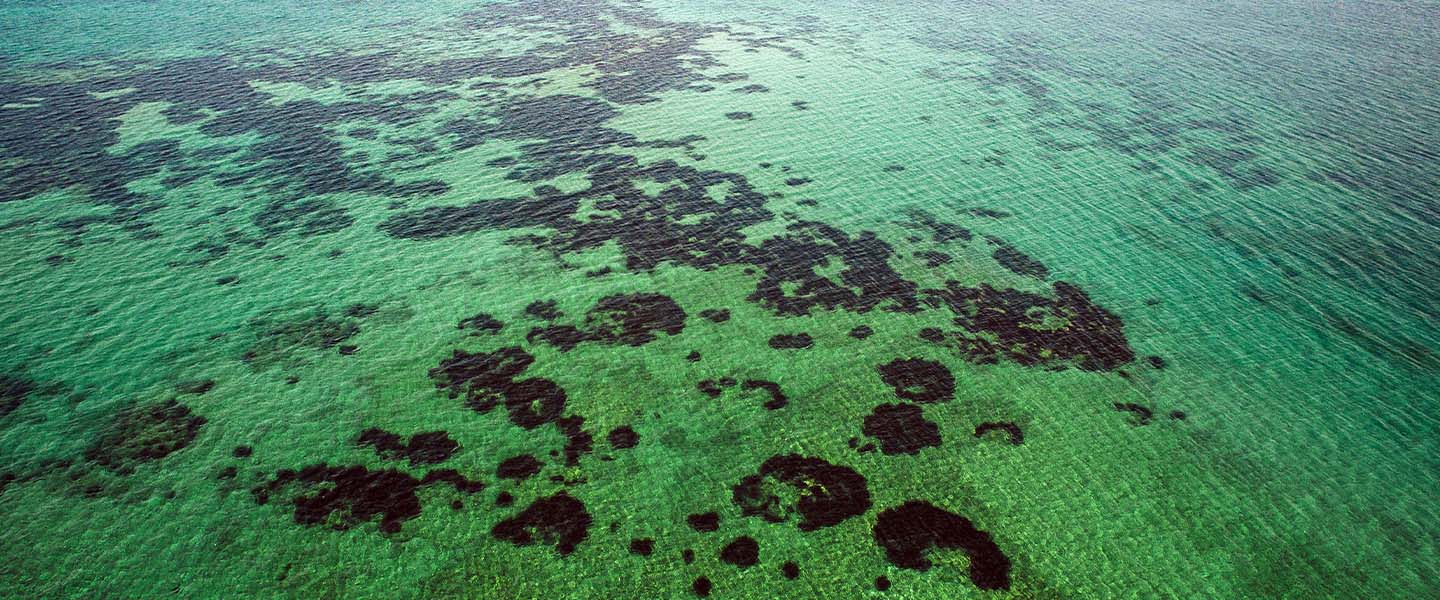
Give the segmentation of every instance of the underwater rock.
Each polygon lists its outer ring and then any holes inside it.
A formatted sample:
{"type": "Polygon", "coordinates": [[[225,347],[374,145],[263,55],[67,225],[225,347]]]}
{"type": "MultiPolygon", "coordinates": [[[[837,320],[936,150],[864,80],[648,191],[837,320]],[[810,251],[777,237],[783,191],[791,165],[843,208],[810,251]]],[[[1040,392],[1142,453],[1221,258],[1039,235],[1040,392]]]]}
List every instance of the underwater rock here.
{"type": "Polygon", "coordinates": [[[1153,415],[1153,411],[1149,408],[1135,403],[1114,403],[1114,409],[1118,411],[1129,412],[1135,417],[1131,424],[1135,426],[1141,426],[1148,425],[1152,419],[1153,415]]]}
{"type": "Polygon", "coordinates": [[[917,454],[925,447],[937,447],[941,445],[941,437],[938,425],[925,419],[921,408],[914,404],[884,404],[874,407],[872,413],[865,418],[862,433],[879,440],[881,452],[887,455],[904,454],[917,454]]]}
{"type": "Polygon", "coordinates": [[[851,517],[864,513],[871,505],[866,479],[851,468],[832,464],[822,459],[792,454],[773,456],[762,464],[759,473],[747,476],[732,489],[732,498],[744,516],[758,516],[770,522],[785,522],[794,514],[801,516],[797,526],[802,531],[813,531],[822,527],[833,526],[851,517]]]}
{"type": "Polygon", "coordinates": [[[686,314],[669,296],[651,293],[636,293],[609,296],[601,299],[587,314],[582,327],[562,325],[533,329],[526,338],[532,342],[541,341],[552,345],[563,351],[570,351],[583,342],[591,341],[611,345],[641,346],[657,339],[656,331],[678,336],[684,329],[686,314]]]}
{"type": "Polygon", "coordinates": [[[113,420],[84,453],[85,458],[113,472],[123,475],[131,474],[139,463],[161,459],[189,445],[206,422],[205,418],[192,412],[189,408],[173,400],[158,403],[132,406],[119,410],[113,420]]]}
{"type": "Polygon", "coordinates": [[[951,400],[954,395],[954,378],[949,369],[939,362],[920,359],[896,359],[878,367],[882,381],[893,388],[896,396],[903,399],[924,403],[942,402],[951,400]]]}
{"type": "Polygon", "coordinates": [[[986,422],[975,427],[974,433],[974,437],[979,438],[983,437],[987,432],[996,431],[1004,432],[1010,444],[1015,445],[1021,445],[1023,442],[1023,433],[1019,426],[1012,422],[986,422]]]}
{"type": "Polygon", "coordinates": [[[763,390],[769,395],[769,399],[762,406],[768,410],[777,410],[784,407],[788,404],[788,399],[778,384],[772,381],[760,380],[746,380],[741,385],[742,391],[763,390]]]}
{"type": "Polygon", "coordinates": [[[557,302],[554,300],[537,300],[527,305],[524,311],[527,315],[544,320],[555,320],[563,317],[563,313],[557,309],[557,302]]]}
{"type": "Polygon", "coordinates": [[[810,335],[806,333],[799,333],[797,334],[778,334],[770,338],[768,343],[771,348],[778,349],[808,349],[814,346],[814,342],[810,335]]]}
{"type": "Polygon", "coordinates": [[[1135,356],[1125,337],[1123,323],[1117,316],[1094,304],[1080,288],[1063,281],[1054,283],[1055,299],[1012,289],[998,290],[982,283],[979,287],[967,288],[951,280],[943,290],[923,290],[930,305],[946,305],[956,315],[955,322],[963,331],[947,334],[937,329],[929,328],[922,332],[922,339],[956,348],[968,360],[983,364],[1006,358],[1027,366],[1043,365],[1061,368],[1070,363],[1086,371],[1110,371],[1134,360],[1135,356]]]}
{"type": "Polygon", "coordinates": [[[607,439],[611,447],[616,450],[633,448],[638,445],[639,437],[638,433],[629,425],[622,425],[611,430],[607,435],[607,439]]]}
{"type": "Polygon", "coordinates": [[[498,333],[505,324],[487,313],[482,312],[461,320],[457,324],[458,329],[471,331],[471,335],[491,334],[498,333]]]}
{"type": "Polygon", "coordinates": [[[0,374],[0,417],[4,417],[17,409],[27,400],[29,395],[36,387],[31,380],[20,376],[5,374],[0,374]]]}
{"type": "Polygon", "coordinates": [[[377,455],[387,460],[407,460],[414,466],[439,463],[449,459],[459,448],[459,444],[449,437],[446,431],[423,432],[412,435],[408,441],[403,441],[402,436],[379,428],[371,428],[362,432],[355,442],[360,446],[371,446],[377,455]]]}
{"type": "Polygon", "coordinates": [[[582,502],[562,491],[551,496],[539,498],[515,516],[502,520],[492,528],[492,536],[521,546],[533,544],[538,540],[555,546],[557,552],[562,556],[570,554],[587,538],[593,519],[582,502]]]}
{"type": "Polygon", "coordinates": [[[719,530],[720,517],[718,513],[714,512],[688,514],[686,521],[691,528],[698,532],[713,532],[719,530]]]}
{"type": "Polygon", "coordinates": [[[885,510],[880,513],[873,531],[874,540],[885,550],[888,560],[897,567],[925,571],[933,565],[924,553],[933,549],[961,549],[970,559],[969,576],[974,585],[986,590],[1009,589],[1011,563],[996,544],[989,533],[978,530],[968,519],[937,507],[925,501],[911,500],[897,507],[885,510]]]}
{"type": "Polygon", "coordinates": [[[722,548],[719,557],[721,561],[743,569],[756,565],[759,561],[759,549],[758,542],[750,536],[740,536],[722,548]]]}
{"type": "Polygon", "coordinates": [[[496,471],[496,477],[502,479],[513,479],[519,481],[526,479],[540,472],[543,466],[541,462],[532,455],[528,454],[521,454],[501,461],[498,465],[496,471]]]}
{"type": "Polygon", "coordinates": [[[266,505],[273,496],[295,486],[299,491],[291,498],[296,523],[304,525],[324,525],[337,530],[346,530],[379,517],[379,529],[385,533],[399,532],[403,522],[421,514],[421,504],[416,492],[419,488],[440,483],[449,483],[458,492],[472,494],[483,490],[483,483],[466,479],[454,470],[446,469],[428,472],[422,480],[394,469],[372,471],[362,466],[334,466],[315,464],[299,470],[285,469],[277,472],[271,481],[251,490],[257,504],[266,505]]]}

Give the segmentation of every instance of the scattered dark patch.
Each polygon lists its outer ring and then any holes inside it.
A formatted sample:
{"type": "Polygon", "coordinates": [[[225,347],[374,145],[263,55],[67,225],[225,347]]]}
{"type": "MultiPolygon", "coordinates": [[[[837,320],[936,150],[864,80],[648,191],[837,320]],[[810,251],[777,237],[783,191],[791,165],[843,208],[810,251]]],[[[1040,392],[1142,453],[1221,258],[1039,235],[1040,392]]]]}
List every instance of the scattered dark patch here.
{"type": "Polygon", "coordinates": [[[504,479],[524,480],[540,472],[543,464],[531,454],[522,454],[502,460],[497,467],[496,472],[497,478],[504,479]]]}
{"type": "Polygon", "coordinates": [[[236,458],[247,458],[253,455],[253,447],[245,445],[241,445],[235,447],[232,451],[232,456],[236,458]]]}
{"type": "Polygon", "coordinates": [[[239,282],[239,277],[235,275],[227,275],[216,278],[215,283],[218,285],[229,285],[234,284],[239,282]]]}
{"type": "Polygon", "coordinates": [[[714,323],[723,323],[727,321],[731,318],[731,312],[727,309],[706,309],[699,312],[699,316],[714,323]]]}
{"type": "Polygon", "coordinates": [[[1155,369],[1165,369],[1167,366],[1167,361],[1159,356],[1154,355],[1146,357],[1147,362],[1155,369]]]}
{"type": "Polygon", "coordinates": [[[719,530],[720,517],[717,512],[701,513],[691,514],[687,516],[686,521],[691,528],[698,532],[713,532],[719,530]]]}
{"type": "Polygon", "coordinates": [[[339,354],[347,356],[355,354],[358,350],[358,346],[354,345],[347,344],[345,345],[340,345],[337,349],[339,354]]]}
{"type": "Polygon", "coordinates": [[[525,314],[537,318],[545,320],[555,320],[563,317],[563,313],[557,309],[557,302],[553,300],[538,300],[529,304],[525,309],[525,314]]]}
{"type": "Polygon", "coordinates": [[[593,520],[581,501],[562,491],[554,495],[537,499],[519,514],[498,523],[491,531],[494,537],[522,546],[534,543],[537,538],[547,544],[553,544],[560,555],[569,555],[588,537],[588,532],[593,520]]]}
{"type": "Polygon", "coordinates": [[[770,398],[762,405],[769,410],[776,410],[785,407],[788,403],[788,398],[777,383],[765,380],[746,380],[741,385],[742,391],[761,390],[766,391],[770,398]]]}
{"type": "Polygon", "coordinates": [[[953,262],[953,257],[946,253],[930,250],[917,252],[916,251],[915,256],[925,260],[925,266],[929,268],[935,268],[953,262]]]}
{"type": "Polygon", "coordinates": [[[716,381],[707,379],[698,382],[697,387],[701,392],[712,398],[717,398],[722,395],[723,391],[716,381]]]}
{"type": "Polygon", "coordinates": [[[681,554],[682,560],[685,564],[689,564],[693,563],[695,559],[695,555],[692,549],[687,548],[687,549],[682,550],[681,554]]]}
{"type": "Polygon", "coordinates": [[[233,466],[229,466],[221,469],[216,475],[216,479],[221,480],[232,480],[238,475],[238,468],[233,466]]]}
{"type": "Polygon", "coordinates": [[[913,404],[883,404],[875,407],[870,415],[865,418],[862,431],[865,435],[879,439],[881,452],[888,455],[903,454],[918,454],[923,448],[941,446],[941,437],[938,425],[925,419],[921,408],[913,404]]]}
{"type": "Polygon", "coordinates": [[[1183,411],[1178,410],[1174,410],[1169,413],[1169,417],[1173,420],[1184,420],[1187,418],[1187,414],[1183,411]]]}
{"type": "Polygon", "coordinates": [[[851,338],[862,340],[867,338],[874,334],[874,329],[867,325],[859,325],[852,329],[848,334],[851,338]]]}
{"type": "Polygon", "coordinates": [[[694,594],[700,597],[708,597],[713,589],[713,585],[709,578],[704,576],[701,576],[694,580],[692,584],[692,590],[694,594]]]}
{"type": "Polygon", "coordinates": [[[770,338],[768,343],[771,348],[778,349],[810,349],[814,344],[812,337],[807,333],[799,333],[797,334],[778,334],[770,338]]]}
{"type": "Polygon", "coordinates": [[[1010,244],[993,236],[987,236],[987,240],[996,246],[992,256],[1001,266],[1018,275],[1027,276],[1042,280],[1048,277],[1049,273],[1048,268],[1042,263],[1033,259],[1010,244]]]}
{"type": "Polygon", "coordinates": [[[892,173],[896,173],[906,171],[906,166],[899,164],[889,164],[891,165],[886,165],[883,169],[884,172],[892,173]]]}
{"type": "Polygon", "coordinates": [[[656,331],[676,336],[683,331],[687,314],[668,296],[651,293],[637,293],[608,296],[602,299],[588,312],[582,327],[562,325],[533,329],[526,338],[533,342],[539,340],[555,346],[562,351],[570,351],[582,342],[591,341],[611,345],[619,344],[641,346],[657,339],[656,331]]]}
{"type": "Polygon", "coordinates": [[[961,549],[970,559],[969,577],[979,588],[987,590],[1009,589],[1011,563],[996,544],[989,533],[979,530],[966,518],[939,508],[925,501],[911,500],[897,507],[885,510],[880,513],[873,531],[875,541],[885,550],[888,560],[898,567],[924,571],[933,565],[924,553],[932,549],[961,549]]]}
{"type": "Polygon", "coordinates": [[[1135,403],[1114,403],[1115,410],[1124,412],[1128,412],[1132,414],[1134,418],[1131,424],[1135,426],[1141,426],[1148,425],[1152,419],[1153,415],[1153,411],[1149,408],[1135,403]]]}
{"type": "Polygon", "coordinates": [[[1005,433],[1010,444],[1015,445],[1021,445],[1023,442],[1023,433],[1019,426],[1012,422],[986,422],[976,426],[974,433],[974,437],[979,438],[992,431],[999,431],[1005,433]]]}
{"type": "Polygon", "coordinates": [[[955,321],[964,331],[947,334],[935,328],[922,329],[921,339],[954,347],[968,360],[978,363],[993,363],[1004,357],[1026,366],[1041,365],[1060,367],[1072,362],[1082,370],[1109,371],[1133,360],[1134,354],[1125,337],[1122,322],[1117,316],[1094,304],[1082,290],[1066,282],[1054,282],[1055,299],[1016,290],[997,290],[983,283],[977,288],[963,287],[951,280],[943,290],[924,290],[930,305],[947,305],[956,316],[955,321]]]}
{"type": "Polygon", "coordinates": [[[722,548],[719,556],[721,561],[746,569],[759,563],[759,546],[757,541],[749,536],[740,536],[722,548]]]}
{"type": "Polygon", "coordinates": [[[753,114],[749,112],[737,111],[733,112],[728,112],[724,115],[727,119],[734,120],[753,120],[753,114]]]}
{"type": "Polygon", "coordinates": [[[784,183],[788,186],[795,187],[802,186],[811,183],[813,180],[809,178],[798,177],[796,178],[790,178],[786,179],[784,183]]]}
{"type": "Polygon", "coordinates": [[[733,500],[744,516],[759,516],[770,522],[785,522],[797,513],[801,517],[797,527],[804,532],[838,524],[850,517],[864,513],[871,505],[866,479],[851,468],[832,464],[822,459],[792,454],[773,456],[762,464],[759,473],[745,477],[733,490],[733,500]]]}
{"type": "Polygon", "coordinates": [[[739,88],[735,88],[733,91],[737,93],[743,93],[747,94],[756,93],[765,93],[770,91],[769,87],[759,84],[751,84],[739,88]]]}
{"type": "Polygon", "coordinates": [[[362,319],[368,318],[374,315],[378,312],[380,307],[376,304],[355,303],[347,306],[343,309],[342,314],[347,317],[351,318],[362,319]]]}
{"type": "Polygon", "coordinates": [[[874,584],[877,591],[885,592],[891,588],[892,582],[885,576],[880,576],[875,579],[874,584]]]}
{"type": "Polygon", "coordinates": [[[630,540],[629,551],[632,554],[642,556],[649,556],[653,553],[654,547],[654,539],[648,538],[638,538],[630,540]]]}
{"type": "Polygon", "coordinates": [[[250,324],[258,339],[242,354],[242,359],[258,368],[285,362],[295,349],[306,348],[317,350],[326,350],[341,345],[360,331],[359,324],[353,319],[341,317],[332,317],[322,308],[313,311],[279,319],[264,317],[253,319],[250,324]]]}
{"type": "Polygon", "coordinates": [[[295,522],[304,525],[324,525],[337,530],[346,530],[379,517],[379,529],[386,534],[400,531],[402,523],[421,514],[421,503],[416,493],[419,488],[440,483],[451,484],[457,492],[472,494],[484,489],[482,483],[466,479],[454,470],[445,469],[428,472],[422,480],[396,470],[372,471],[362,466],[334,466],[315,464],[299,470],[283,469],[270,481],[251,490],[257,504],[266,505],[274,495],[294,486],[299,488],[292,498],[295,522]]]}
{"type": "Polygon", "coordinates": [[[495,497],[495,505],[498,507],[507,507],[513,505],[515,499],[513,495],[508,492],[502,491],[495,497]]]}
{"type": "Polygon", "coordinates": [[[1001,219],[1008,218],[1013,215],[1009,212],[980,207],[982,208],[971,208],[963,210],[965,213],[972,216],[996,219],[1001,219]]]}
{"type": "Polygon", "coordinates": [[[206,422],[205,418],[192,412],[189,408],[173,400],[163,402],[131,406],[120,410],[91,446],[84,453],[85,458],[117,474],[126,475],[132,474],[139,463],[161,459],[189,445],[206,422]]]}
{"type": "Polygon", "coordinates": [[[460,320],[457,325],[458,329],[471,331],[471,335],[491,334],[498,333],[505,324],[489,314],[484,312],[460,320]]]}
{"type": "Polygon", "coordinates": [[[915,230],[924,230],[929,232],[933,242],[943,244],[958,240],[964,242],[973,239],[973,234],[969,229],[955,224],[939,221],[928,213],[917,209],[911,209],[904,212],[909,221],[901,221],[900,224],[915,230]]]}
{"type": "Polygon", "coordinates": [[[369,428],[361,433],[355,443],[359,446],[371,446],[377,455],[386,460],[408,460],[412,466],[417,466],[440,463],[450,458],[459,448],[459,444],[449,437],[445,431],[422,432],[412,435],[407,441],[400,435],[378,428],[369,428]]]}
{"type": "MultiPolygon", "coordinates": [[[[175,385],[176,392],[183,394],[190,394],[201,395],[206,393],[214,387],[216,382],[210,379],[202,380],[189,380],[180,382],[175,385]]],[[[3,381],[0,381],[0,388],[3,388],[3,381]]]]}
{"type": "Polygon", "coordinates": [[[639,436],[637,432],[629,425],[623,425],[614,428],[608,434],[607,439],[610,445],[614,450],[634,448],[638,444],[639,436]]]}
{"type": "Polygon", "coordinates": [[[701,354],[697,351],[691,351],[686,357],[687,362],[697,362],[701,360],[701,354]]]}
{"type": "Polygon", "coordinates": [[[953,399],[955,385],[954,378],[949,369],[939,362],[912,358],[908,359],[896,359],[878,367],[882,381],[893,388],[896,396],[903,399],[924,403],[944,402],[953,399]]]}
{"type": "Polygon", "coordinates": [[[791,102],[791,106],[797,110],[808,110],[810,107],[810,102],[802,100],[796,100],[791,102]]]}
{"type": "Polygon", "coordinates": [[[798,564],[792,561],[787,561],[781,564],[781,574],[787,579],[792,580],[797,579],[800,575],[800,570],[798,564]]]}

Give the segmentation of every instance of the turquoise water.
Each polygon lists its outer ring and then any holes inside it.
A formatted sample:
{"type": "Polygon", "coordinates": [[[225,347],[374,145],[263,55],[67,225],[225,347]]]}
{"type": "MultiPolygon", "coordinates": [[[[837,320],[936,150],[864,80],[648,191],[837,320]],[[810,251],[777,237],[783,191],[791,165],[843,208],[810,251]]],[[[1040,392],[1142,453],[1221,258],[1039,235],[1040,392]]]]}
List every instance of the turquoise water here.
{"type": "Polygon", "coordinates": [[[783,3],[700,0],[501,2],[77,2],[6,2],[0,17],[0,491],[8,532],[0,541],[0,595],[7,597],[934,597],[1418,598],[1432,596],[1440,578],[1440,440],[1437,160],[1440,7],[1427,3],[783,3]]]}

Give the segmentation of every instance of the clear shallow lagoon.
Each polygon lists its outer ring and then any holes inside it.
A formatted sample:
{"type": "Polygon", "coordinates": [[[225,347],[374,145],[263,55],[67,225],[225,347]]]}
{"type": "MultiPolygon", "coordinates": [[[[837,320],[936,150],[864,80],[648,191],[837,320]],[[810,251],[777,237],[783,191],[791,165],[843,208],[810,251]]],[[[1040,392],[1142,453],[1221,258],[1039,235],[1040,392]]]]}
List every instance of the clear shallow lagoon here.
{"type": "Polygon", "coordinates": [[[1440,7],[1428,2],[1050,3],[665,1],[445,2],[145,1],[6,2],[0,9],[0,299],[0,596],[11,598],[299,597],[768,598],[1427,597],[1440,587],[1440,208],[1440,58],[1440,7]]]}

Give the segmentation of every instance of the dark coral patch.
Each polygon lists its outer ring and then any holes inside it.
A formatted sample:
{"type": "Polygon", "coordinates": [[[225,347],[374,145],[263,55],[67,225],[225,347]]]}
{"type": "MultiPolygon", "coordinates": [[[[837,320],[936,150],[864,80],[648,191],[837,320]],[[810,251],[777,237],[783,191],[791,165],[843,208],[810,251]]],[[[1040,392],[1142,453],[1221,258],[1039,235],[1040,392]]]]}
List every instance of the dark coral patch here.
{"type": "Polygon", "coordinates": [[[781,572],[784,577],[791,580],[796,579],[800,576],[800,569],[797,563],[790,561],[786,561],[781,566],[781,572]]]}
{"type": "Polygon", "coordinates": [[[29,395],[36,387],[33,382],[23,377],[6,374],[0,374],[0,417],[6,416],[17,409],[26,401],[29,395]]]}
{"type": "Polygon", "coordinates": [[[987,240],[997,247],[991,255],[1001,266],[1018,275],[1027,276],[1042,280],[1048,277],[1049,271],[1045,265],[1022,252],[1010,244],[992,236],[987,236],[987,240]]]}
{"type": "Polygon", "coordinates": [[[689,526],[697,532],[711,532],[718,531],[720,522],[720,517],[718,513],[714,512],[689,514],[686,519],[689,526]]]}
{"type": "Polygon", "coordinates": [[[722,395],[723,391],[716,381],[707,379],[697,383],[697,389],[711,398],[717,398],[722,395]]]}
{"type": "Polygon", "coordinates": [[[593,519],[582,502],[562,491],[554,495],[537,499],[517,515],[501,521],[492,528],[492,534],[495,538],[508,541],[517,545],[530,545],[538,539],[547,544],[553,544],[560,555],[567,555],[573,552],[579,544],[587,538],[593,519]]]}
{"type": "Polygon", "coordinates": [[[439,388],[448,390],[451,397],[465,396],[467,406],[479,412],[487,412],[496,406],[516,377],[534,362],[534,358],[518,347],[506,347],[493,352],[472,354],[461,350],[455,350],[452,357],[441,361],[439,367],[430,370],[429,374],[439,388]]]}
{"type": "Polygon", "coordinates": [[[871,505],[866,479],[853,469],[829,463],[823,459],[792,454],[773,456],[762,464],[759,473],[745,477],[732,490],[732,498],[744,516],[759,516],[770,522],[784,522],[797,512],[800,516],[799,529],[809,531],[837,524],[848,518],[864,513],[871,505]]]}
{"type": "Polygon", "coordinates": [[[768,343],[771,348],[778,349],[808,349],[814,346],[813,338],[808,333],[799,333],[797,334],[778,334],[770,338],[768,343]]]}
{"type": "Polygon", "coordinates": [[[740,536],[722,548],[719,557],[721,561],[746,569],[759,563],[759,546],[757,541],[749,536],[740,536]]]}
{"type": "Polygon", "coordinates": [[[733,112],[728,112],[724,115],[727,119],[734,120],[744,120],[748,121],[753,119],[753,114],[749,112],[739,111],[735,111],[733,112]]]}
{"type": "Polygon", "coordinates": [[[979,530],[967,519],[923,501],[911,500],[897,507],[885,510],[880,513],[873,531],[874,539],[885,551],[890,562],[903,569],[928,570],[933,564],[924,554],[931,549],[961,549],[970,559],[969,577],[981,590],[1009,589],[1011,563],[996,544],[989,533],[979,530]]]}
{"type": "Polygon", "coordinates": [[[472,335],[493,334],[499,332],[505,324],[487,313],[482,312],[460,320],[457,324],[457,329],[470,331],[472,335]]]}
{"type": "Polygon", "coordinates": [[[1111,371],[1133,360],[1135,356],[1124,335],[1123,323],[1117,316],[1094,304],[1080,288],[1063,281],[1054,283],[1055,299],[1016,290],[997,290],[985,284],[975,288],[963,287],[951,280],[943,290],[924,290],[931,305],[947,305],[956,316],[955,321],[964,331],[948,336],[938,330],[927,330],[921,337],[935,343],[953,344],[969,360],[979,363],[995,362],[1003,356],[1026,366],[1043,364],[1061,367],[1072,362],[1081,369],[1092,371],[1111,371]]]}
{"type": "Polygon", "coordinates": [[[240,446],[236,446],[232,451],[232,456],[236,458],[247,458],[253,455],[253,447],[246,445],[242,445],[240,446]]]}
{"type": "Polygon", "coordinates": [[[812,182],[813,180],[809,178],[799,177],[794,178],[789,178],[784,181],[787,186],[795,187],[802,186],[812,182]]]}
{"type": "Polygon", "coordinates": [[[506,407],[512,423],[525,429],[533,429],[547,423],[553,422],[560,418],[564,410],[567,397],[564,389],[551,380],[540,378],[532,378],[515,381],[506,387],[504,394],[506,407]]]}
{"type": "Polygon", "coordinates": [[[697,362],[701,360],[701,354],[697,351],[691,351],[686,357],[687,362],[697,362]]]}
{"type": "Polygon", "coordinates": [[[629,551],[632,554],[642,556],[650,556],[653,552],[655,539],[650,538],[638,538],[630,540],[629,551]]]}
{"type": "Polygon", "coordinates": [[[1165,369],[1167,365],[1166,360],[1162,357],[1155,355],[1146,357],[1146,359],[1154,369],[1165,369]]]}
{"type": "Polygon", "coordinates": [[[879,440],[881,452],[888,455],[903,454],[917,454],[925,447],[938,447],[941,443],[941,437],[938,425],[925,419],[921,408],[913,404],[883,404],[875,407],[870,415],[865,418],[862,433],[879,440]]]}
{"type": "Polygon", "coordinates": [[[979,438],[990,432],[995,431],[1003,432],[1011,445],[1021,445],[1023,442],[1023,433],[1019,426],[1012,422],[987,422],[976,426],[974,433],[974,437],[979,438]]]}
{"type": "MultiPolygon", "coordinates": [[[[175,388],[178,393],[187,394],[203,395],[213,388],[217,382],[210,379],[194,380],[183,381],[175,385],[175,388]]],[[[0,397],[4,396],[3,386],[6,384],[0,380],[0,397]]],[[[0,410],[4,410],[1,406],[0,410]]]]}
{"type": "Polygon", "coordinates": [[[896,359],[878,367],[882,381],[893,388],[896,396],[900,398],[925,403],[949,401],[954,395],[954,378],[949,369],[939,362],[911,358],[909,359],[896,359]]]}
{"type": "Polygon", "coordinates": [[[610,445],[613,449],[627,449],[635,447],[639,441],[639,435],[630,425],[623,425],[614,428],[608,433],[607,438],[610,445]]]}
{"type": "Polygon", "coordinates": [[[440,483],[450,483],[458,492],[473,493],[483,490],[483,484],[469,480],[452,470],[432,471],[422,479],[394,470],[371,471],[362,466],[333,466],[318,463],[299,470],[287,469],[278,471],[272,481],[251,490],[257,504],[267,504],[272,496],[294,485],[300,489],[292,499],[295,523],[306,525],[324,525],[339,530],[345,530],[379,517],[379,529],[386,533],[398,532],[403,522],[421,514],[421,503],[416,493],[419,488],[440,483]]]}
{"type": "Polygon", "coordinates": [[[682,332],[687,314],[668,296],[650,293],[638,293],[609,296],[601,299],[588,313],[582,327],[563,325],[533,329],[526,338],[532,341],[542,341],[568,352],[583,342],[590,341],[613,345],[641,346],[657,339],[657,331],[676,336],[682,332]]]}
{"type": "Polygon", "coordinates": [[[874,335],[874,329],[867,325],[859,325],[852,329],[848,334],[851,338],[862,340],[874,335]]]}
{"type": "Polygon", "coordinates": [[[728,321],[731,317],[730,311],[727,309],[706,309],[699,312],[699,316],[714,323],[722,323],[728,321]]]}
{"type": "Polygon", "coordinates": [[[522,454],[502,460],[497,467],[496,472],[497,478],[505,479],[524,480],[540,472],[543,464],[531,454],[522,454]]]}
{"type": "Polygon", "coordinates": [[[537,318],[545,320],[555,320],[563,317],[563,313],[557,309],[557,301],[551,300],[536,300],[525,307],[525,314],[537,318]]]}
{"type": "Polygon", "coordinates": [[[85,458],[119,474],[132,474],[138,463],[161,459],[191,443],[206,422],[205,418],[192,412],[189,408],[173,400],[160,403],[127,407],[119,411],[112,422],[84,453],[85,458]]]}
{"type": "Polygon", "coordinates": [[[742,391],[763,390],[768,394],[769,398],[763,405],[767,410],[776,410],[785,407],[788,403],[788,398],[778,384],[772,381],[760,380],[746,380],[741,385],[742,391]]]}
{"type": "Polygon", "coordinates": [[[361,433],[356,441],[356,445],[373,447],[377,455],[388,460],[409,460],[412,466],[417,466],[442,462],[450,458],[459,448],[459,444],[452,439],[443,431],[425,432],[414,434],[406,442],[400,435],[377,428],[370,428],[361,433]]]}
{"type": "Polygon", "coordinates": [[[1131,424],[1135,426],[1141,426],[1148,425],[1153,417],[1153,411],[1149,408],[1139,404],[1133,403],[1114,403],[1114,409],[1118,411],[1127,412],[1131,413],[1134,418],[1131,424]]]}
{"type": "Polygon", "coordinates": [[[708,597],[713,589],[713,584],[708,577],[701,576],[694,580],[692,584],[692,590],[694,594],[700,597],[708,597]]]}

